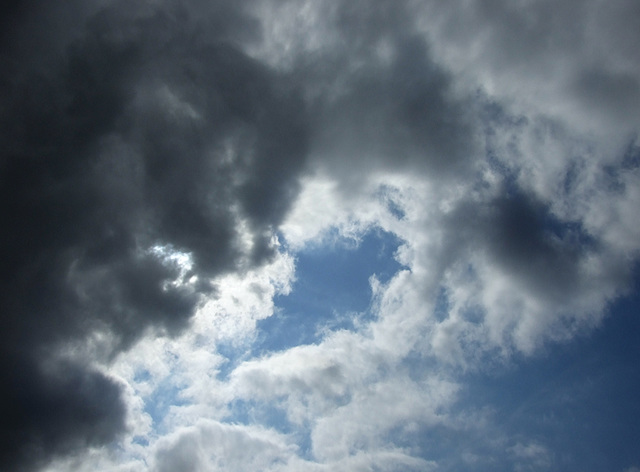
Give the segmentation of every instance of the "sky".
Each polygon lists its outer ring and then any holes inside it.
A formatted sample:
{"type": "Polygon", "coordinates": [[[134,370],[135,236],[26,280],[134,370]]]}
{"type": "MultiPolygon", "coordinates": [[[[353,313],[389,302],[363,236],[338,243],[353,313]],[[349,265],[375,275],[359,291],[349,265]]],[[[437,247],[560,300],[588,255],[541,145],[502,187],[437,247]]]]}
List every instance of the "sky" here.
{"type": "Polygon", "coordinates": [[[0,469],[7,472],[394,471],[640,471],[640,52],[640,3],[634,0],[367,0],[68,0],[14,0],[3,5],[0,20],[0,248],[0,469]]]}

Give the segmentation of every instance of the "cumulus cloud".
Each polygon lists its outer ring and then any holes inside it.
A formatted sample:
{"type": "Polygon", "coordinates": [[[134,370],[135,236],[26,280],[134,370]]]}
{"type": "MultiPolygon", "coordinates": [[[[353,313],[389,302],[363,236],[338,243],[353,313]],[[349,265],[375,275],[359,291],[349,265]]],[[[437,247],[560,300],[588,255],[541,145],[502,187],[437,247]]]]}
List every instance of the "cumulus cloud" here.
{"type": "Polygon", "coordinates": [[[2,271],[2,364],[6,400],[2,402],[3,418],[23,403],[23,411],[56,410],[56,418],[30,413],[31,420],[3,421],[3,437],[15,433],[16,422],[22,423],[13,445],[3,450],[6,467],[25,467],[75,442],[107,443],[119,432],[124,412],[116,384],[82,364],[46,370],[42,363],[53,349],[95,332],[104,332],[111,340],[110,355],[131,344],[150,328],[175,334],[187,327],[202,294],[213,292],[208,279],[226,272],[247,269],[270,260],[275,253],[270,228],[281,220],[297,187],[294,179],[304,161],[306,137],[304,109],[293,94],[279,87],[277,74],[246,55],[232,41],[254,34],[254,24],[241,12],[224,2],[210,5],[169,3],[131,5],[115,2],[95,3],[72,12],[35,3],[11,13],[9,22],[34,34],[15,33],[16,41],[3,41],[2,157],[2,244],[5,256],[2,271]],[[191,265],[186,272],[167,254],[187,254],[191,265]],[[79,384],[72,397],[64,393],[79,384]]]}
{"type": "Polygon", "coordinates": [[[283,456],[293,457],[292,446],[272,432],[257,429],[211,422],[201,422],[188,430],[175,432],[174,437],[168,437],[159,444],[156,456],[156,464],[152,470],[160,472],[178,470],[182,471],[217,470],[241,471],[249,468],[253,470],[274,470],[275,466],[282,463],[283,456]]]}
{"type": "Polygon", "coordinates": [[[480,440],[488,413],[458,404],[469,375],[480,375],[594,328],[605,318],[609,304],[628,289],[640,251],[640,229],[635,215],[640,199],[638,8],[632,1],[451,1],[167,1],[129,2],[99,0],[56,5],[36,1],[11,3],[4,12],[0,39],[2,152],[0,172],[2,267],[0,374],[1,464],[5,470],[335,470],[446,470],[505,462],[514,470],[552,469],[558,457],[536,438],[480,440]],[[326,330],[316,343],[255,356],[256,325],[278,311],[276,299],[292,291],[297,253],[345,237],[357,243],[374,227],[397,237],[399,270],[387,281],[370,274],[371,300],[365,317],[346,330],[326,330]],[[453,448],[452,436],[468,441],[453,448]]]}

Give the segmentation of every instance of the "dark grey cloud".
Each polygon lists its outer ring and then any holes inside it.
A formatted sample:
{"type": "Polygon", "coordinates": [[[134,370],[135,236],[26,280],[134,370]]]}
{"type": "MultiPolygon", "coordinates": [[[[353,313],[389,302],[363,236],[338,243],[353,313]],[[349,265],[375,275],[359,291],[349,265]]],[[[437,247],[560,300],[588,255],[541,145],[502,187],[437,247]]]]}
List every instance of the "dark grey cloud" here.
{"type": "Polygon", "coordinates": [[[3,365],[0,374],[3,388],[0,394],[2,427],[0,431],[0,462],[4,470],[34,470],[43,465],[50,456],[71,453],[80,448],[102,445],[111,441],[124,427],[125,408],[121,401],[119,386],[99,372],[88,370],[83,366],[66,363],[55,365],[53,370],[36,366],[36,361],[20,356],[2,356],[3,365]]]}
{"type": "Polygon", "coordinates": [[[572,87],[579,98],[593,109],[601,110],[618,121],[632,120],[637,117],[636,113],[640,102],[640,80],[634,71],[613,71],[596,68],[588,69],[586,68],[578,74],[572,87]]]}
{"type": "Polygon", "coordinates": [[[487,202],[465,202],[450,215],[445,225],[450,233],[451,257],[459,257],[458,251],[486,251],[494,262],[514,278],[521,280],[528,290],[549,301],[554,299],[556,304],[562,304],[562,299],[570,299],[578,294],[581,283],[581,262],[590,254],[595,254],[600,248],[578,223],[557,220],[548,207],[531,195],[516,190],[508,193],[501,194],[487,202]]]}
{"type": "Polygon", "coordinates": [[[351,162],[365,160],[390,169],[411,168],[436,172],[445,176],[460,170],[472,149],[473,132],[462,100],[456,99],[450,89],[452,79],[431,60],[425,38],[409,35],[393,38],[390,42],[389,60],[374,58],[357,70],[342,78],[344,84],[341,97],[324,112],[325,130],[321,137],[330,148],[326,153],[351,162]]]}
{"type": "Polygon", "coordinates": [[[470,99],[456,93],[452,76],[434,61],[429,43],[416,24],[412,9],[408,3],[383,1],[365,2],[331,2],[331,8],[319,6],[317,14],[321,17],[319,29],[326,38],[329,45],[297,58],[295,74],[309,100],[313,125],[313,154],[320,157],[316,163],[333,173],[349,188],[357,188],[357,183],[366,180],[368,173],[361,172],[363,165],[381,172],[411,171],[426,172],[446,178],[466,171],[476,144],[476,131],[472,120],[474,109],[470,99]]]}
{"type": "Polygon", "coordinates": [[[114,440],[124,427],[125,411],[118,385],[85,362],[62,360],[60,349],[99,331],[112,339],[109,356],[126,348],[146,332],[177,333],[187,326],[202,293],[212,292],[207,279],[229,271],[242,270],[268,261],[273,254],[270,231],[282,220],[297,189],[296,178],[304,163],[307,136],[304,104],[293,93],[281,87],[277,74],[242,52],[240,41],[260,35],[256,23],[229,2],[165,2],[135,6],[122,2],[89,6],[76,13],[34,2],[13,6],[3,21],[14,25],[14,36],[4,35],[0,53],[3,63],[1,107],[2,141],[0,185],[3,261],[1,270],[0,373],[2,389],[0,405],[1,469],[6,470],[34,470],[50,458],[90,445],[102,445],[114,440]],[[188,271],[166,257],[167,250],[189,254],[193,263],[188,271]],[[173,283],[182,276],[200,278],[196,284],[173,283]],[[79,23],[63,28],[70,17],[79,23]]]}

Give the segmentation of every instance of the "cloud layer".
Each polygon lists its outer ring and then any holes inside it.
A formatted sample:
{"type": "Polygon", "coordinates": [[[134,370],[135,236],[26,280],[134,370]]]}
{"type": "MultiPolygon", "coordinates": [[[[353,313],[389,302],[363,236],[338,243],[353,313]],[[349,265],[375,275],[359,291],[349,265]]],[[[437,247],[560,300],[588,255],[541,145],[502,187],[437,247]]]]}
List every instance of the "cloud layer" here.
{"type": "MultiPolygon", "coordinates": [[[[541,436],[509,428],[491,404],[466,403],[470,384],[587,334],[603,322],[616,298],[631,292],[640,246],[636,210],[640,201],[640,75],[638,9],[634,2],[456,1],[446,3],[405,1],[148,1],[135,3],[99,0],[62,5],[14,1],[3,13],[0,55],[2,63],[1,130],[2,264],[0,393],[0,463],[5,470],[479,470],[489,467],[522,470],[555,470],[572,464],[541,436]],[[352,251],[372,230],[395,238],[398,271],[387,280],[369,273],[370,301],[365,313],[335,313],[350,320],[344,329],[318,325],[317,342],[274,351],[255,351],[265,317],[288,316],[283,299],[295,288],[295,255],[352,241],[352,251]]],[[[309,312],[294,322],[315,326],[309,312]]]]}
{"type": "Polygon", "coordinates": [[[85,6],[75,13],[37,4],[17,10],[9,20],[18,31],[23,20],[27,32],[16,31],[17,40],[4,43],[2,201],[3,233],[2,361],[6,400],[2,404],[3,438],[16,437],[3,450],[3,463],[11,465],[42,459],[77,442],[109,442],[122,427],[125,408],[118,398],[118,384],[78,361],[52,360],[59,346],[88,336],[101,337],[105,355],[112,356],[150,330],[175,334],[187,327],[202,294],[212,293],[209,278],[228,271],[245,270],[274,257],[270,230],[280,222],[296,189],[294,178],[305,160],[306,135],[304,109],[293,93],[278,86],[278,75],[233,46],[231,32],[238,37],[252,30],[242,14],[226,4],[186,6],[110,4],[85,6]],[[188,267],[180,265],[171,254],[188,254],[188,267]],[[28,33],[52,43],[31,45],[28,33]],[[81,24],[62,32],[66,18],[81,24]]]}

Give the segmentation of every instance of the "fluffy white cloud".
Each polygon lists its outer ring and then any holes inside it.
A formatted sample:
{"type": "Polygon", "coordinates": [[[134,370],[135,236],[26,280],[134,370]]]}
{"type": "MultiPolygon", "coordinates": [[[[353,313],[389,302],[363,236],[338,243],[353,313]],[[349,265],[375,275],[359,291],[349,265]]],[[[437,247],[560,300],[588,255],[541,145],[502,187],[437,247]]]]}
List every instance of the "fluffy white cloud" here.
{"type": "Polygon", "coordinates": [[[234,471],[257,470],[273,471],[280,470],[284,462],[292,459],[295,447],[279,434],[261,428],[224,424],[218,422],[202,420],[185,429],[180,429],[158,442],[154,464],[150,469],[157,472],[182,471],[234,471]]]}

